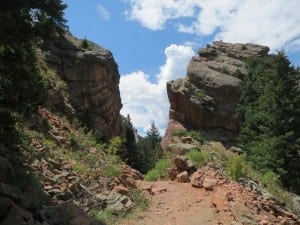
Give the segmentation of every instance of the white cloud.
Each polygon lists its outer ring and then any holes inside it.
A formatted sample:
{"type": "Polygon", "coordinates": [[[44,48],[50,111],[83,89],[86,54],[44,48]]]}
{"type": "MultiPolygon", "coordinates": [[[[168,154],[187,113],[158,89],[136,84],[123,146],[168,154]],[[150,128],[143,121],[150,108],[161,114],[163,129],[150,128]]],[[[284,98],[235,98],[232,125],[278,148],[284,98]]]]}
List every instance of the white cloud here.
{"type": "Polygon", "coordinates": [[[159,30],[163,29],[166,22],[170,19],[174,19],[179,18],[178,15],[181,17],[190,17],[194,16],[196,10],[194,0],[128,0],[131,6],[131,10],[126,14],[130,19],[137,20],[144,26],[149,28],[153,30],[159,30]]]}
{"type": "Polygon", "coordinates": [[[137,20],[144,26],[150,29],[155,30],[163,29],[166,23],[173,20],[176,24],[178,31],[192,33],[201,36],[214,35],[214,39],[219,39],[230,42],[252,42],[267,45],[273,50],[281,49],[283,47],[287,47],[292,41],[299,49],[300,31],[300,15],[299,11],[300,5],[300,0],[201,0],[128,0],[131,6],[131,10],[127,14],[130,19],[137,20]],[[191,17],[191,22],[187,25],[177,20],[184,17],[191,17]]]}
{"type": "Polygon", "coordinates": [[[107,20],[109,20],[111,15],[110,13],[103,5],[99,4],[97,5],[97,9],[102,19],[107,20]]]}
{"type": "Polygon", "coordinates": [[[169,105],[166,92],[166,82],[179,77],[183,77],[186,73],[186,68],[189,61],[195,53],[191,47],[173,44],[165,48],[166,61],[163,66],[160,67],[160,72],[156,75],[157,81],[156,83],[150,82],[148,75],[141,71],[137,71],[132,73],[121,76],[120,83],[120,89],[123,106],[121,113],[124,115],[130,114],[134,125],[142,135],[149,127],[149,125],[153,120],[163,136],[167,124],[169,105]]]}
{"type": "MultiPolygon", "coordinates": [[[[143,26],[153,30],[163,30],[167,24],[173,23],[179,32],[184,32],[195,34],[198,38],[207,37],[228,42],[252,42],[269,46],[273,52],[284,48],[289,52],[300,52],[300,15],[299,11],[300,5],[300,0],[186,0],[123,0],[130,4],[130,9],[126,13],[127,17],[132,20],[136,20],[143,26]],[[187,20],[179,20],[183,18],[190,18],[187,20]]],[[[156,75],[157,83],[150,83],[149,76],[141,71],[138,71],[122,76],[120,86],[122,101],[124,106],[121,112],[125,115],[130,114],[134,124],[140,131],[146,128],[148,124],[154,121],[163,134],[163,130],[166,126],[169,106],[166,94],[166,82],[185,75],[188,62],[194,53],[192,49],[193,43],[188,41],[186,46],[171,45],[165,49],[166,59],[165,63],[160,69],[160,73],[156,75]]],[[[204,44],[200,42],[198,46],[204,44]]]]}

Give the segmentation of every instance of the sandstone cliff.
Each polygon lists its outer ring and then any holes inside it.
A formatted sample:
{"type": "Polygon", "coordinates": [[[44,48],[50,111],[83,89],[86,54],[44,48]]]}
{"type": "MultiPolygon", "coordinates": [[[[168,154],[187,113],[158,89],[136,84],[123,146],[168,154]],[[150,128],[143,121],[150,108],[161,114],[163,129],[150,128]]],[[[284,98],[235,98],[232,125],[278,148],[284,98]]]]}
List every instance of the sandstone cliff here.
{"type": "Polygon", "coordinates": [[[171,81],[167,83],[167,90],[170,103],[169,122],[166,134],[162,143],[165,147],[170,139],[171,132],[177,127],[183,127],[187,129],[199,130],[209,139],[220,141],[227,143],[234,143],[240,130],[240,120],[236,113],[237,105],[240,97],[241,87],[241,79],[246,73],[244,68],[246,59],[252,56],[264,56],[268,55],[269,47],[252,44],[232,44],[219,41],[215,41],[212,46],[208,45],[206,48],[199,49],[198,56],[194,56],[189,63],[187,70],[187,77],[171,81]]]}
{"type": "MultiPolygon", "coordinates": [[[[111,52],[91,42],[74,38],[71,34],[67,34],[63,37],[59,37],[50,48],[49,46],[45,52],[44,50],[45,59],[49,66],[54,69],[56,73],[60,76],[67,85],[67,90],[68,98],[63,99],[64,104],[74,116],[78,117],[82,121],[89,127],[107,137],[118,135],[121,133],[121,123],[120,110],[122,106],[120,97],[119,86],[119,80],[120,76],[118,71],[118,67],[111,52]]],[[[58,94],[51,102],[61,108],[62,96],[58,94]]]]}

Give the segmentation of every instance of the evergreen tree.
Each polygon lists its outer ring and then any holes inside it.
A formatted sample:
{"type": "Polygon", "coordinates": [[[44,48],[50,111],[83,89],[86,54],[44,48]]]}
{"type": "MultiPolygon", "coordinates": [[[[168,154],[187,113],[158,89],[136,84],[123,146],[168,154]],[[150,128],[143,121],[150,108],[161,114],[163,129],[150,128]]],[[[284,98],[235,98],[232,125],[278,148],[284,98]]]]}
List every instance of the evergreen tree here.
{"type": "Polygon", "coordinates": [[[156,162],[162,155],[162,150],[160,146],[161,137],[157,128],[154,123],[152,123],[150,129],[146,132],[147,136],[145,137],[139,137],[137,144],[135,138],[135,130],[131,122],[130,116],[128,114],[127,118],[123,118],[123,127],[125,140],[125,144],[127,152],[125,157],[128,164],[134,168],[144,173],[153,168],[156,162]]]}
{"type": "MultiPolygon", "coordinates": [[[[3,127],[10,127],[10,129],[15,129],[11,122],[15,120],[12,116],[8,119],[7,109],[12,110],[17,110],[24,112],[34,109],[37,105],[42,104],[45,99],[45,94],[44,83],[37,65],[36,50],[36,46],[40,45],[49,41],[56,35],[63,33],[65,26],[65,21],[63,17],[63,11],[66,7],[61,0],[31,0],[27,1],[19,0],[2,0],[0,4],[0,121],[3,127]],[[3,125],[6,121],[10,121],[9,126],[3,125]]],[[[15,132],[11,130],[6,132],[15,132]]]]}
{"type": "Polygon", "coordinates": [[[240,112],[243,123],[242,129],[240,135],[240,140],[242,147],[248,152],[248,158],[252,161],[257,168],[264,172],[271,170],[279,174],[284,184],[295,189],[300,186],[300,168],[299,143],[300,134],[299,130],[300,124],[299,118],[300,104],[299,86],[297,85],[298,73],[290,64],[284,53],[281,52],[276,55],[263,58],[253,58],[248,61],[247,66],[248,75],[243,82],[242,93],[240,104],[240,112]]]}
{"type": "Polygon", "coordinates": [[[30,107],[41,103],[44,98],[43,91],[44,84],[37,67],[36,51],[34,47],[44,42],[50,41],[55,35],[63,33],[65,26],[65,21],[63,17],[63,12],[65,5],[59,0],[34,0],[30,1],[14,0],[13,1],[3,0],[0,4],[0,93],[0,104],[15,108],[19,108],[30,107]]]}

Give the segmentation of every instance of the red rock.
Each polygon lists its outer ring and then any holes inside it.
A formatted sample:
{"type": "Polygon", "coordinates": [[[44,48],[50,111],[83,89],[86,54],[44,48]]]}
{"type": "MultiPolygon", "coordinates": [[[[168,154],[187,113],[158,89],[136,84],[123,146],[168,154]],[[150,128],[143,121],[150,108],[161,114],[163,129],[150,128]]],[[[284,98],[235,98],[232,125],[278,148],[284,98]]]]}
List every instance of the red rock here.
{"type": "Polygon", "coordinates": [[[189,175],[187,171],[186,171],[179,173],[176,177],[177,182],[182,183],[186,183],[190,182],[190,180],[189,175]]]}
{"type": "Polygon", "coordinates": [[[191,183],[193,187],[202,188],[203,186],[203,180],[204,178],[202,173],[199,173],[199,171],[196,171],[196,172],[192,174],[191,179],[191,183]]]}
{"type": "Polygon", "coordinates": [[[167,192],[167,189],[163,187],[155,186],[157,187],[152,187],[151,192],[152,195],[160,194],[164,192],[167,192]]]}
{"type": "Polygon", "coordinates": [[[123,186],[116,186],[114,187],[113,187],[112,191],[115,192],[126,195],[126,193],[127,195],[129,191],[128,188],[127,188],[123,186]]]}
{"type": "Polygon", "coordinates": [[[177,176],[180,172],[180,170],[179,169],[175,167],[170,167],[172,168],[168,168],[168,175],[171,180],[175,180],[177,176]]]}
{"type": "Polygon", "coordinates": [[[213,178],[206,178],[203,180],[203,184],[202,184],[205,189],[208,190],[213,190],[217,183],[217,180],[213,178]]]}

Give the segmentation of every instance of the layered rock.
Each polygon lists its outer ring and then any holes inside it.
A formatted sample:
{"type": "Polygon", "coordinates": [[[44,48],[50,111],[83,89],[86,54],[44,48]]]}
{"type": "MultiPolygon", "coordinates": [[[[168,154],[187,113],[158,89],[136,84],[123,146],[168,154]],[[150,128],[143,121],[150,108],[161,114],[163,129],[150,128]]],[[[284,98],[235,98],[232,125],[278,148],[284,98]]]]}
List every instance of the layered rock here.
{"type": "Polygon", "coordinates": [[[87,126],[103,134],[108,137],[119,135],[121,131],[121,125],[120,110],[122,106],[120,97],[119,86],[119,80],[120,76],[118,71],[118,67],[111,52],[88,41],[83,46],[83,41],[75,38],[68,34],[57,39],[52,46],[47,48],[47,51],[44,51],[46,61],[67,84],[69,99],[75,115],[85,122],[87,126]]]}
{"type": "Polygon", "coordinates": [[[241,78],[246,75],[245,66],[245,62],[249,57],[256,56],[268,56],[269,47],[252,44],[233,44],[216,41],[211,46],[209,45],[205,48],[199,49],[198,56],[194,56],[189,63],[187,70],[187,76],[182,79],[173,80],[167,83],[167,91],[170,103],[169,124],[163,143],[165,148],[167,140],[170,140],[170,136],[173,129],[172,126],[177,123],[176,127],[180,127],[178,124],[187,129],[200,130],[206,138],[227,143],[235,142],[240,129],[240,120],[236,113],[237,105],[240,98],[241,90],[241,78]]]}

